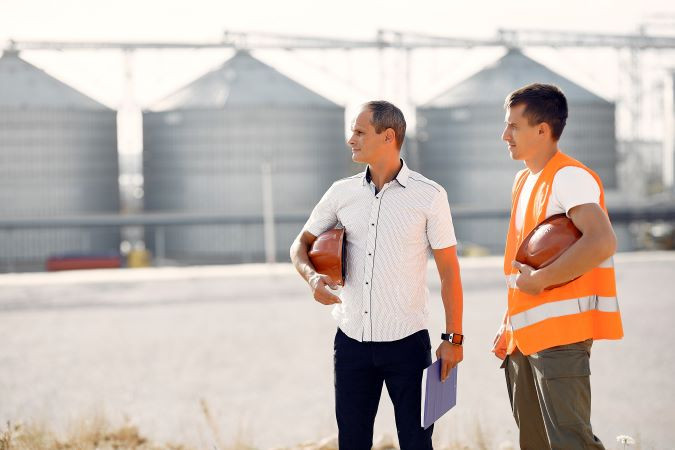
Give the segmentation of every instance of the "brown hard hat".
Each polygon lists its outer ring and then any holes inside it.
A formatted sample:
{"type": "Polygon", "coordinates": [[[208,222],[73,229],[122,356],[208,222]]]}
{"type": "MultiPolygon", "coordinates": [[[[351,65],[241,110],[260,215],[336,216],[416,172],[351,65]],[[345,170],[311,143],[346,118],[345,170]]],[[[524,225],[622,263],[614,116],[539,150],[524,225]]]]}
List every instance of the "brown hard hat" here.
{"type": "Polygon", "coordinates": [[[345,274],[346,246],[345,232],[344,228],[336,228],[327,231],[318,236],[316,240],[314,241],[308,254],[311,262],[317,272],[328,276],[338,285],[343,286],[345,274]]]}
{"type": "MultiPolygon", "coordinates": [[[[582,235],[581,231],[577,229],[573,222],[564,214],[557,214],[548,218],[535,227],[523,241],[516,255],[516,261],[538,269],[548,266],[575,243],[579,240],[582,235]]],[[[545,289],[552,289],[568,283],[574,280],[570,280],[564,283],[548,287],[545,289]]]]}

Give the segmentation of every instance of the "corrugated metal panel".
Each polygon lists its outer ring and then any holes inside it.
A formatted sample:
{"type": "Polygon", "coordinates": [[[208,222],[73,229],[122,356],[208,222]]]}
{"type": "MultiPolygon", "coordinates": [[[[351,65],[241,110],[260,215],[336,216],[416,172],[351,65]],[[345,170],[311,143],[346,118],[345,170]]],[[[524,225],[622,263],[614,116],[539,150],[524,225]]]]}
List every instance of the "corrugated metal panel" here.
{"type": "MultiPolygon", "coordinates": [[[[115,112],[99,104],[58,81],[11,53],[0,58],[0,180],[0,214],[5,217],[57,216],[103,212],[117,212],[119,208],[117,145],[115,112]]],[[[0,259],[6,261],[38,263],[50,254],[68,252],[99,252],[119,249],[119,234],[117,230],[13,230],[0,235],[0,259]]]]}
{"type": "MultiPolygon", "coordinates": [[[[222,70],[247,67],[240,83],[210,74],[197,80],[195,90],[192,85],[178,91],[196,95],[182,96],[180,102],[171,101],[178,109],[158,112],[149,111],[144,114],[144,153],[145,209],[151,211],[207,211],[222,212],[235,216],[262,216],[262,163],[271,164],[275,213],[280,214],[299,214],[307,216],[332,181],[349,174],[350,155],[344,143],[344,109],[313,93],[246,54],[240,53],[223,66],[222,70]],[[217,93],[227,89],[227,99],[213,103],[201,98],[206,92],[217,93]],[[271,92],[269,83],[290,88],[271,92]]],[[[264,257],[262,225],[170,227],[166,233],[166,252],[168,257],[177,259],[225,262],[261,261],[264,257]]],[[[277,226],[278,257],[287,259],[288,247],[301,228],[301,223],[294,225],[277,226]]]]}

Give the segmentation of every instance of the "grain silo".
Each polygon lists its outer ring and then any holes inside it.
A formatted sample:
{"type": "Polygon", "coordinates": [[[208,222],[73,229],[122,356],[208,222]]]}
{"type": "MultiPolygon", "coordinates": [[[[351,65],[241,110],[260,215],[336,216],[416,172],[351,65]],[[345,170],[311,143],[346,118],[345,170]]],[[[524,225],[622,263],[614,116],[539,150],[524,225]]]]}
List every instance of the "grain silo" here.
{"type": "MultiPolygon", "coordinates": [[[[118,213],[119,207],[118,171],[116,125],[116,113],[23,60],[16,51],[6,51],[0,58],[0,153],[2,160],[0,167],[0,217],[7,218],[59,217],[99,213],[118,213]]],[[[0,236],[0,257],[4,268],[14,269],[43,263],[48,255],[68,253],[99,253],[119,250],[119,231],[115,229],[5,229],[0,236]]]]}
{"type": "MultiPolygon", "coordinates": [[[[523,167],[523,163],[510,160],[506,144],[501,141],[504,119],[504,99],[511,91],[533,82],[553,84],[561,88],[568,100],[569,117],[559,145],[562,150],[586,164],[599,174],[606,188],[616,188],[616,172],[617,158],[615,132],[615,106],[526,56],[519,50],[511,49],[495,63],[453,87],[417,109],[419,151],[422,173],[446,187],[452,207],[510,208],[510,193],[515,173],[523,167]]],[[[505,220],[473,220],[457,221],[458,237],[464,241],[481,245],[497,253],[502,251],[507,224],[505,220]]]]}
{"type": "MultiPolygon", "coordinates": [[[[165,230],[165,251],[167,257],[183,261],[244,262],[262,260],[264,255],[262,216],[263,200],[261,174],[263,163],[270,166],[275,215],[306,217],[332,181],[349,174],[350,153],[346,150],[344,131],[344,109],[297,83],[243,51],[238,51],[230,60],[156,104],[144,113],[144,154],[145,210],[197,213],[221,213],[230,216],[237,224],[170,227],[165,230]]],[[[277,258],[288,259],[288,248],[303,223],[276,223],[277,258]]]]}

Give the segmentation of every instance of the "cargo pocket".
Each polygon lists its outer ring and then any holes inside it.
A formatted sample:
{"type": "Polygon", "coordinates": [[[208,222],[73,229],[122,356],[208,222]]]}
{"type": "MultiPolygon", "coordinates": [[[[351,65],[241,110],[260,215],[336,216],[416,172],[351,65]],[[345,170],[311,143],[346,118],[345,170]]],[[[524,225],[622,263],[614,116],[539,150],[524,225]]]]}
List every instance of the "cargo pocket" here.
{"type": "Polygon", "coordinates": [[[559,426],[583,423],[590,423],[590,408],[591,404],[590,381],[590,368],[588,352],[584,349],[575,348],[571,346],[563,346],[543,351],[538,353],[538,360],[535,364],[542,375],[541,383],[547,412],[553,421],[559,426]]]}

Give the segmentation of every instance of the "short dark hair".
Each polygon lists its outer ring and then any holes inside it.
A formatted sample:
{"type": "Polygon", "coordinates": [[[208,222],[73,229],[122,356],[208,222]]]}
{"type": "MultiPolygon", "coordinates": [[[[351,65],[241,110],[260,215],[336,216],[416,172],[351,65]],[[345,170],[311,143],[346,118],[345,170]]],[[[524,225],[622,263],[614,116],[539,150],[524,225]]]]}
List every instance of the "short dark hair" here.
{"type": "Polygon", "coordinates": [[[547,123],[550,127],[552,131],[552,136],[555,141],[559,140],[565,126],[568,115],[568,109],[566,97],[563,93],[557,86],[548,84],[533,83],[516,90],[509,94],[505,101],[504,108],[511,108],[519,104],[526,104],[523,115],[527,118],[530,125],[537,125],[541,123],[547,123]]]}
{"type": "Polygon", "coordinates": [[[406,122],[403,114],[400,109],[391,103],[386,101],[369,101],[362,106],[372,112],[372,118],[371,122],[378,134],[389,128],[394,130],[397,146],[400,151],[405,137],[406,127],[406,122]]]}

